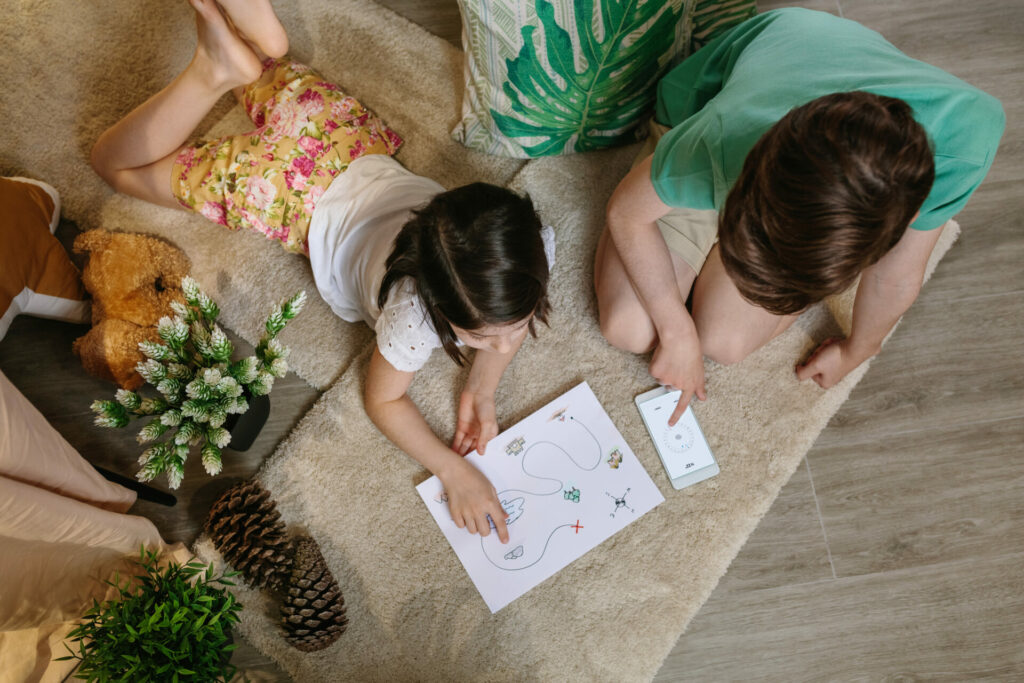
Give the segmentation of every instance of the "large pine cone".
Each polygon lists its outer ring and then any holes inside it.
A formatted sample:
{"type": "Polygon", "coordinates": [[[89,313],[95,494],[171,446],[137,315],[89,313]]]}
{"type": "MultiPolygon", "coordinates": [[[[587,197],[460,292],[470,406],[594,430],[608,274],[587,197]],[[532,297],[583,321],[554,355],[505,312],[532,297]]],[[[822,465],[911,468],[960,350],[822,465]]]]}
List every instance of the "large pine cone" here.
{"type": "Polygon", "coordinates": [[[269,492],[253,479],[237,485],[226,491],[212,506],[205,527],[215,546],[235,569],[239,571],[250,585],[257,588],[278,587],[288,577],[292,564],[292,543],[269,492]]]}
{"type": "Polygon", "coordinates": [[[296,540],[293,568],[284,588],[285,595],[281,606],[282,624],[286,640],[300,651],[311,652],[325,648],[341,636],[347,625],[343,596],[316,543],[307,536],[296,540]]]}

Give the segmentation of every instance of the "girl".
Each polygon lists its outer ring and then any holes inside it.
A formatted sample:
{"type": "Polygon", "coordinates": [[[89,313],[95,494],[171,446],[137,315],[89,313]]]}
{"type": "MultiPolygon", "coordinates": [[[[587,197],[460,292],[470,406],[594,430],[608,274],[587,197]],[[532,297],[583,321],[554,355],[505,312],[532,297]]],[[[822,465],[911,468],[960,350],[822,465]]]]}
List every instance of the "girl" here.
{"type": "Polygon", "coordinates": [[[196,14],[198,43],[190,64],[167,86],[105,132],[96,143],[90,160],[97,173],[114,189],[160,205],[191,210],[232,229],[250,227],[281,243],[286,250],[308,255],[319,292],[337,314],[347,321],[363,320],[377,331],[377,344],[370,361],[364,396],[367,414],[387,437],[442,480],[455,524],[487,537],[492,521],[502,542],[507,542],[506,515],[489,480],[461,457],[474,449],[482,453],[497,430],[494,396],[499,380],[528,332],[535,335],[534,320],[546,322],[548,277],[553,258],[553,230],[542,226],[529,199],[481,182],[446,192],[435,181],[412,174],[391,158],[402,142],[380,119],[305,66],[284,58],[288,38],[267,0],[190,0],[196,14]],[[459,346],[477,349],[460,401],[455,436],[449,448],[434,435],[406,392],[416,372],[439,346],[460,366],[465,361],[459,346]],[[257,129],[245,134],[184,146],[187,137],[225,92],[234,90],[257,129]]]}

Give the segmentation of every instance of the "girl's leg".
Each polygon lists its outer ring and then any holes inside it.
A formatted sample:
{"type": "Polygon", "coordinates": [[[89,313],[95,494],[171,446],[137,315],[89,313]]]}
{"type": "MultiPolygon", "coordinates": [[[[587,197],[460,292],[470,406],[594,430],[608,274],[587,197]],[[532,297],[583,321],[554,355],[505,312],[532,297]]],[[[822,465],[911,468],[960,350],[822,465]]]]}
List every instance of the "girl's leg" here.
{"type": "Polygon", "coordinates": [[[286,54],[288,49],[288,40],[286,32],[277,17],[269,0],[218,0],[223,11],[242,37],[250,41],[267,56],[277,58],[286,54]]]}
{"type": "Polygon", "coordinates": [[[195,55],[185,70],[168,85],[102,134],[92,150],[91,161],[94,169],[115,190],[164,206],[181,208],[171,189],[171,171],[174,161],[187,138],[224,93],[259,77],[262,69],[259,58],[228,23],[214,0],[189,0],[196,12],[197,44],[195,55]]]}

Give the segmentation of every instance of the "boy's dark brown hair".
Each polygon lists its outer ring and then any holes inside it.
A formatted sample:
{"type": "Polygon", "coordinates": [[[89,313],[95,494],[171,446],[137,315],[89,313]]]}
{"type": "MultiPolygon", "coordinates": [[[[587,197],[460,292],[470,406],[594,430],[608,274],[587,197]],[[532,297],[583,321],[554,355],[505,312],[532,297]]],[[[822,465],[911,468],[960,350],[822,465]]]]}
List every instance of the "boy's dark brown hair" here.
{"type": "Polygon", "coordinates": [[[911,108],[903,100],[861,92],[829,94],[792,110],[759,139],[748,155],[736,183],[727,198],[719,220],[719,247],[725,269],[745,299],[777,315],[796,313],[827,296],[847,289],[864,269],[876,262],[897,243],[930,191],[934,180],[934,157],[925,129],[913,119],[911,108]]]}

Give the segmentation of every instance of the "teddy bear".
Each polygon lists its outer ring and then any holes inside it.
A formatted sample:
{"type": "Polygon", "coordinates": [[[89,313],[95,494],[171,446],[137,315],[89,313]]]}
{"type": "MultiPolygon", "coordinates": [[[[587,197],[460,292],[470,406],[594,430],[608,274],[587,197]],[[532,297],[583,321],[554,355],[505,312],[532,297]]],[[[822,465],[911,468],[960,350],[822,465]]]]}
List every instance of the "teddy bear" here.
{"type": "Polygon", "coordinates": [[[73,247],[76,254],[88,254],[88,260],[82,272],[82,282],[92,297],[92,329],[73,343],[73,351],[80,359],[86,371],[95,376],[115,382],[122,388],[132,390],[141,386],[144,380],[135,369],[136,364],[145,359],[138,345],[144,340],[159,341],[156,326],[160,318],[171,313],[170,302],[182,299],[181,280],[190,271],[190,261],[180,250],[155,237],[96,229],[82,233],[75,239],[73,247]]]}

